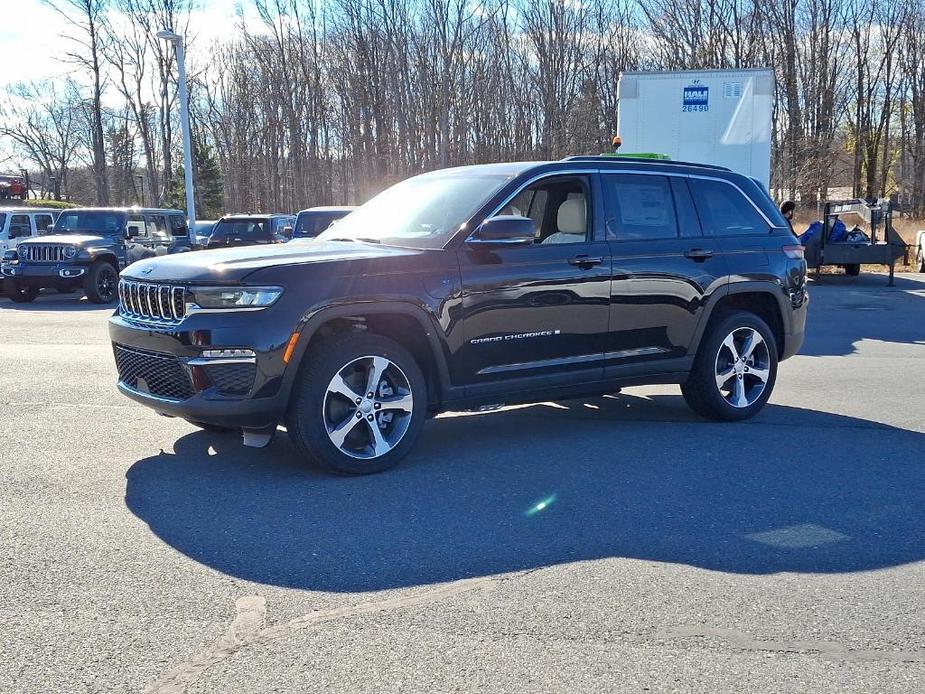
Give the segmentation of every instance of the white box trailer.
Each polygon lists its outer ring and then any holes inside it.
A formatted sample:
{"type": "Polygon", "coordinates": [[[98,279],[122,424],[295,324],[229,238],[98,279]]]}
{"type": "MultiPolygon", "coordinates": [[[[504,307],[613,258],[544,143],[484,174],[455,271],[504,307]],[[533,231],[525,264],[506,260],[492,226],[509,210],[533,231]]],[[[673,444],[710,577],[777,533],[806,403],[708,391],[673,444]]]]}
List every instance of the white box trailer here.
{"type": "Polygon", "coordinates": [[[744,69],[740,70],[719,70],[622,73],[619,81],[618,132],[622,140],[621,153],[656,153],[668,155],[671,159],[724,166],[769,185],[774,87],[774,75],[772,69],[744,69]]]}

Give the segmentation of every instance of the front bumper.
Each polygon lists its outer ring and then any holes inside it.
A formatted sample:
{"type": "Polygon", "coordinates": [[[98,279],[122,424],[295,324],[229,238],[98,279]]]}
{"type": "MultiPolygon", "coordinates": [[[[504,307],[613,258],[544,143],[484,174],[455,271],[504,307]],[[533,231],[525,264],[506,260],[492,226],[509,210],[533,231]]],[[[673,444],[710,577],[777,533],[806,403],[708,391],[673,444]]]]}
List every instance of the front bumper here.
{"type": "Polygon", "coordinates": [[[44,282],[55,284],[63,282],[78,281],[86,274],[88,267],[84,265],[77,265],[70,263],[36,264],[24,264],[18,261],[14,262],[6,262],[0,263],[0,273],[5,278],[13,278],[20,279],[28,283],[42,284],[44,282]]]}
{"type": "Polygon", "coordinates": [[[272,308],[260,312],[192,315],[179,324],[162,326],[146,325],[115,314],[109,320],[109,331],[119,372],[119,390],[128,397],[163,414],[215,425],[259,429],[276,426],[284,416],[288,400],[287,369],[282,357],[294,326],[272,308]],[[231,358],[206,358],[202,353],[219,349],[248,350],[253,356],[231,358]]]}

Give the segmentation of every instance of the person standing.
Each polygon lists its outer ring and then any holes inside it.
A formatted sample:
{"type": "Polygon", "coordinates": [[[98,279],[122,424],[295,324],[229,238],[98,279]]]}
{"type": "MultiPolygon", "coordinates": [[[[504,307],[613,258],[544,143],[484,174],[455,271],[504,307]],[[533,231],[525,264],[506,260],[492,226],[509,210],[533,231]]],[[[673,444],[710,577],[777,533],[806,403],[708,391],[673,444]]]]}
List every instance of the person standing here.
{"type": "Polygon", "coordinates": [[[787,200],[781,205],[780,210],[783,216],[788,223],[792,233],[793,231],[793,218],[795,210],[795,202],[791,200],[787,200]]]}

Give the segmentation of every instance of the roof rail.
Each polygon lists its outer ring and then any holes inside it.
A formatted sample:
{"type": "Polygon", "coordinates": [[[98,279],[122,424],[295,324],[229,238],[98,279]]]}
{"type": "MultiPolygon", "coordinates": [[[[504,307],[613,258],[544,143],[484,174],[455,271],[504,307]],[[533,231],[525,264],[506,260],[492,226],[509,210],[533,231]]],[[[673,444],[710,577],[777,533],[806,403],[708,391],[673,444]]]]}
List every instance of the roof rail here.
{"type": "Polygon", "coordinates": [[[676,165],[724,171],[732,171],[728,167],[724,167],[719,165],[673,160],[661,160],[615,155],[573,155],[562,158],[561,161],[578,161],[601,162],[610,162],[615,161],[629,163],[639,163],[647,165],[660,166],[676,165]]]}

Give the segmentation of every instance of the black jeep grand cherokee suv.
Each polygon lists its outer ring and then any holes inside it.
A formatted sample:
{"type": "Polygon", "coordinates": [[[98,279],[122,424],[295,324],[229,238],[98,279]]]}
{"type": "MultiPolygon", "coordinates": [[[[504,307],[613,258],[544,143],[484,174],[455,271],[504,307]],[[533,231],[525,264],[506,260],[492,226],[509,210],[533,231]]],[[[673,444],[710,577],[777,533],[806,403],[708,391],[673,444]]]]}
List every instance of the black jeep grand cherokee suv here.
{"type": "Polygon", "coordinates": [[[314,240],[280,245],[191,253],[138,262],[121,273],[119,310],[109,322],[122,393],[162,413],[182,417],[206,429],[243,429],[245,445],[264,445],[282,421],[300,453],[333,471],[364,474],[389,468],[409,452],[427,416],[446,410],[602,393],[631,384],[678,383],[689,406],[710,419],[741,420],[759,412],[771,394],[779,361],[795,354],[803,338],[807,298],[802,250],[765,190],[753,180],[718,167],[602,157],[573,157],[559,162],[484,165],[443,170],[411,178],[390,188],[314,240]]]}

